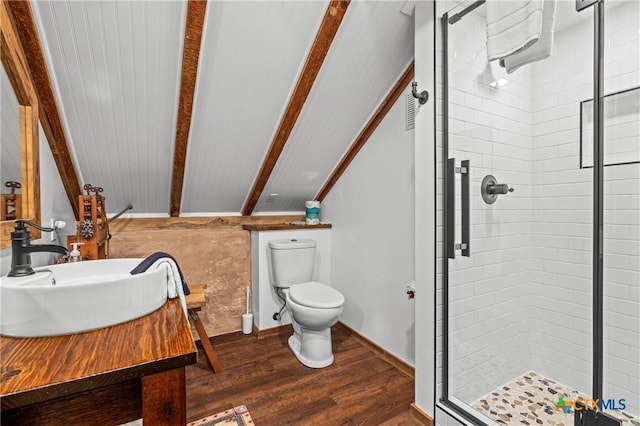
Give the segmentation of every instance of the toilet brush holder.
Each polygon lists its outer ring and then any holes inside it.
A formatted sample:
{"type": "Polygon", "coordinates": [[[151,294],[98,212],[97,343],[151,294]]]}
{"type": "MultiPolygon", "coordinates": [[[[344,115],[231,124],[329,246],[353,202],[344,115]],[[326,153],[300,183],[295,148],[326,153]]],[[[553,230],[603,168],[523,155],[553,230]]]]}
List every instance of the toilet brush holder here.
{"type": "Polygon", "coordinates": [[[243,334],[251,334],[253,327],[253,314],[249,312],[250,296],[250,289],[248,286],[246,289],[246,307],[245,314],[242,315],[242,330],[243,334]]]}
{"type": "Polygon", "coordinates": [[[253,325],[253,314],[249,313],[246,313],[242,315],[242,330],[243,334],[250,334],[252,333],[253,325]]]}

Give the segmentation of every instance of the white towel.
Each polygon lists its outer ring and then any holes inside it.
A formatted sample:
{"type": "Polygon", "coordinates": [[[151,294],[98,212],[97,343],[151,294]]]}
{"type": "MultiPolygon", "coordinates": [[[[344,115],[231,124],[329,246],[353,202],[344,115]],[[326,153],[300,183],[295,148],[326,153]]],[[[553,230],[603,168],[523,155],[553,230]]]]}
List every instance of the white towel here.
{"type": "Polygon", "coordinates": [[[181,276],[177,265],[171,258],[163,257],[154,262],[147,270],[149,271],[161,268],[164,268],[166,272],[167,282],[167,296],[171,299],[178,297],[180,300],[186,316],[187,314],[187,310],[186,301],[182,284],[181,276]]]}
{"type": "Polygon", "coordinates": [[[527,64],[544,59],[550,56],[552,51],[556,5],[556,0],[544,0],[542,32],[538,40],[526,49],[514,53],[504,58],[503,62],[507,72],[510,74],[520,67],[527,64]]]}
{"type": "Polygon", "coordinates": [[[504,58],[520,50],[525,49],[540,38],[542,30],[544,0],[486,0],[487,37],[487,52],[489,61],[504,58]]]}

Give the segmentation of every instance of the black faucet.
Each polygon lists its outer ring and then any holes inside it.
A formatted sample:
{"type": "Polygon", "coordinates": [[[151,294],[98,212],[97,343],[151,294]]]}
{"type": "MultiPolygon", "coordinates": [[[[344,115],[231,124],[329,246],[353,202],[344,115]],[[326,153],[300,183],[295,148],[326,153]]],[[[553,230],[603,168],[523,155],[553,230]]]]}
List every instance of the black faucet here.
{"type": "Polygon", "coordinates": [[[27,224],[42,231],[49,232],[55,231],[54,229],[41,227],[31,222],[22,220],[17,220],[14,230],[11,234],[12,248],[11,269],[7,276],[12,277],[28,276],[35,273],[31,265],[31,258],[30,253],[37,252],[48,252],[59,253],[65,255],[69,255],[68,250],[63,246],[47,244],[39,245],[32,245],[30,239],[30,234],[24,225],[27,224]]]}

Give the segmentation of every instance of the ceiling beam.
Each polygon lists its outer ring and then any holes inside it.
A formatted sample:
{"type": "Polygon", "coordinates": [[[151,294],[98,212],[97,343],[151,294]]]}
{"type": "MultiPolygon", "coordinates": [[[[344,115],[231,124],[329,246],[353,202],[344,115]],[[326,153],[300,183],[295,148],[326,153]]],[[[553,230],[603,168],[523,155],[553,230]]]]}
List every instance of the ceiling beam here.
{"type": "Polygon", "coordinates": [[[268,181],[304,105],[341,23],[351,0],[332,0],[327,9],[307,58],[304,66],[299,76],[294,90],[283,115],[276,133],[243,209],[242,215],[247,216],[251,215],[268,181]]]}
{"type": "Polygon", "coordinates": [[[26,54],[28,65],[40,102],[40,121],[48,142],[68,199],[77,220],[79,219],[79,212],[78,197],[81,193],[80,183],[69,148],[60,116],[58,107],[40,40],[33,16],[29,1],[7,1],[13,15],[21,43],[26,54]]]}
{"type": "Polygon", "coordinates": [[[414,77],[414,61],[412,60],[398,80],[374,113],[358,136],[356,138],[349,149],[317,195],[315,199],[322,202],[324,199],[362,148],[390,110],[414,77]]]}
{"type": "Polygon", "coordinates": [[[189,0],[187,6],[186,25],[185,29],[180,89],[175,142],[170,201],[170,217],[176,217],[180,215],[188,141],[191,122],[196,81],[207,0],[189,0]]]}

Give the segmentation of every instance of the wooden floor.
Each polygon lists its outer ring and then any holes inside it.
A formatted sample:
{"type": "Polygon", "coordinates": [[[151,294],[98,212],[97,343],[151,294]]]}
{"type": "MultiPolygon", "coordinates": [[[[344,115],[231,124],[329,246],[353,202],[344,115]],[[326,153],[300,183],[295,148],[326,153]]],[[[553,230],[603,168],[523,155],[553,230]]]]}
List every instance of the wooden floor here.
{"type": "Polygon", "coordinates": [[[300,364],[288,347],[287,340],[289,333],[260,339],[253,335],[235,334],[211,339],[224,372],[215,375],[205,361],[204,352],[200,348],[198,364],[187,367],[187,419],[193,421],[241,405],[247,406],[256,426],[285,425],[415,425],[409,414],[409,405],[414,402],[414,380],[377,356],[344,331],[333,328],[334,364],[324,369],[311,369],[300,364]]]}

